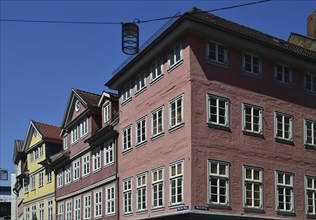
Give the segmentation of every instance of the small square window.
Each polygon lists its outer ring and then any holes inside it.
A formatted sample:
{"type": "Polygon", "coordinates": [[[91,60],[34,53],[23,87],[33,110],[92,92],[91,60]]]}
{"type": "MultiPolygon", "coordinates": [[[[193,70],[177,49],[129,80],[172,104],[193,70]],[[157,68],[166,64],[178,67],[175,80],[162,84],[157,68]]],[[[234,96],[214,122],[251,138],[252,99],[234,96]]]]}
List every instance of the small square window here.
{"type": "Polygon", "coordinates": [[[227,50],[225,46],[224,48],[224,45],[214,42],[208,42],[207,45],[207,58],[209,61],[221,64],[227,64],[227,50]]]}
{"type": "Polygon", "coordinates": [[[314,74],[306,73],[304,77],[304,87],[306,91],[316,94],[316,74],[314,74]]]}
{"type": "Polygon", "coordinates": [[[290,85],[291,83],[292,78],[290,68],[287,66],[282,65],[280,64],[276,64],[275,67],[275,81],[283,84],[290,85]]]}
{"type": "Polygon", "coordinates": [[[243,61],[243,70],[248,74],[256,76],[261,76],[261,61],[258,56],[253,55],[249,54],[244,54],[243,61]]]}

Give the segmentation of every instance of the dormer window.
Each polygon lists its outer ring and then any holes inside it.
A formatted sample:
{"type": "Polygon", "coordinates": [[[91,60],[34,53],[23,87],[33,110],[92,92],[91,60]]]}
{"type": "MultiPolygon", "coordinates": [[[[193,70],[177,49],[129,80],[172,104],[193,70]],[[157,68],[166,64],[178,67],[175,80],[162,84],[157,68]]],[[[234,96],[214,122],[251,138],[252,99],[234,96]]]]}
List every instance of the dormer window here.
{"type": "Polygon", "coordinates": [[[71,143],[73,144],[77,142],[78,140],[78,127],[77,126],[75,127],[71,130],[71,143]]]}
{"type": "Polygon", "coordinates": [[[80,125],[80,137],[81,137],[85,136],[88,132],[88,118],[87,118],[81,122],[80,125]]]}
{"type": "Polygon", "coordinates": [[[104,108],[104,123],[108,122],[110,119],[110,104],[107,104],[104,108]]]}

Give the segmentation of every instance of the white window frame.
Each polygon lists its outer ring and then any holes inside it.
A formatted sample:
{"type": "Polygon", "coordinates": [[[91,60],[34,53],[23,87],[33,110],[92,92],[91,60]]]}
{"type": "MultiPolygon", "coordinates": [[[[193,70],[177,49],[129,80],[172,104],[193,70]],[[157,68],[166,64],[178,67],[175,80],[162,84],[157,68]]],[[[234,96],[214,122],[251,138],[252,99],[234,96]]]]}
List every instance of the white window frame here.
{"type": "Polygon", "coordinates": [[[94,216],[95,218],[102,217],[102,189],[98,189],[100,190],[94,191],[94,216]]]}
{"type": "Polygon", "coordinates": [[[47,183],[51,183],[52,181],[52,171],[46,171],[47,173],[47,183]]]}
{"type": "Polygon", "coordinates": [[[173,46],[169,52],[168,57],[168,68],[169,70],[181,63],[182,60],[183,62],[183,56],[182,41],[178,42],[173,46]]]}
{"type": "Polygon", "coordinates": [[[121,92],[121,100],[122,104],[126,103],[128,101],[132,98],[131,93],[131,87],[132,87],[131,83],[126,84],[122,89],[121,92]]]}
{"type": "Polygon", "coordinates": [[[305,91],[315,94],[316,94],[316,74],[306,73],[305,72],[304,79],[304,87],[305,91]],[[307,83],[308,79],[307,81],[307,76],[311,77],[310,78],[310,83],[309,81],[310,87],[310,88],[307,87],[308,81],[307,83]]]}
{"type": "Polygon", "coordinates": [[[126,126],[126,127],[122,129],[122,152],[124,152],[128,151],[132,149],[132,125],[130,125],[126,126]]]}
{"type": "Polygon", "coordinates": [[[34,156],[33,151],[29,153],[30,157],[30,162],[31,164],[34,160],[34,156]]]}
{"type": "Polygon", "coordinates": [[[151,116],[151,136],[152,138],[160,135],[164,133],[164,106],[162,106],[152,111],[151,116]],[[159,127],[161,127],[161,131],[159,131],[159,127]],[[161,114],[161,116],[159,119],[159,114],[161,114]]]}
{"type": "Polygon", "coordinates": [[[140,93],[144,90],[146,89],[146,72],[144,71],[142,72],[136,77],[135,84],[135,95],[139,94],[140,93]]]}
{"type": "Polygon", "coordinates": [[[230,176],[229,171],[230,167],[228,162],[212,160],[208,160],[208,204],[212,205],[229,206],[230,202],[229,200],[230,198],[230,184],[229,186],[230,181],[229,180],[230,176]],[[224,181],[225,192],[225,196],[220,194],[220,189],[224,187],[220,184],[224,181]],[[212,188],[216,188],[216,193],[212,193],[212,188]],[[212,201],[212,196],[216,196],[216,201],[212,201]],[[224,167],[224,172],[226,173],[222,173],[222,167],[224,167]],[[223,196],[225,201],[222,202],[221,199],[223,196]],[[213,166],[217,170],[213,172],[213,166]]]}
{"type": "Polygon", "coordinates": [[[31,188],[31,190],[35,190],[36,186],[36,175],[34,174],[30,176],[31,188]]]}
{"type": "Polygon", "coordinates": [[[128,179],[123,180],[123,213],[126,214],[131,214],[133,209],[132,208],[132,178],[128,178],[128,179]]]}
{"type": "Polygon", "coordinates": [[[71,131],[71,144],[73,144],[77,143],[79,139],[78,138],[78,126],[75,126],[71,131]]]}
{"type": "Polygon", "coordinates": [[[213,125],[217,126],[226,127],[228,128],[230,125],[230,102],[228,98],[222,97],[215,95],[211,94],[207,94],[207,122],[209,125],[213,125]],[[216,111],[215,115],[216,119],[216,121],[212,121],[211,112],[211,99],[217,100],[216,101],[216,106],[214,106],[216,111]],[[225,109],[224,110],[224,115],[220,115],[220,102],[224,102],[225,109]],[[221,123],[220,121],[220,117],[223,117],[224,119],[224,123],[221,123]]]}
{"type": "Polygon", "coordinates": [[[275,112],[274,114],[275,126],[275,139],[283,140],[288,141],[293,141],[293,120],[294,120],[293,116],[283,113],[279,112],[275,112]],[[282,136],[278,135],[278,116],[280,116],[282,117],[282,121],[280,122],[282,126],[281,130],[282,134],[282,136]],[[286,126],[286,121],[284,120],[289,120],[289,127],[288,131],[285,130],[286,126]],[[289,133],[289,137],[285,137],[287,131],[289,133]]]}
{"type": "Polygon", "coordinates": [[[163,63],[162,58],[159,58],[153,62],[151,66],[151,83],[153,83],[160,79],[162,76],[163,78],[163,63]]]}
{"type": "Polygon", "coordinates": [[[44,220],[44,202],[39,202],[39,218],[40,220],[44,220]]]}
{"type": "Polygon", "coordinates": [[[29,178],[25,177],[24,179],[23,177],[23,181],[24,193],[28,193],[29,189],[29,178]]]}
{"type": "Polygon", "coordinates": [[[116,194],[115,190],[115,186],[114,184],[109,186],[108,185],[105,189],[106,195],[106,203],[105,201],[106,207],[106,215],[111,215],[115,214],[116,210],[115,205],[115,200],[116,194]]]}
{"type": "Polygon", "coordinates": [[[255,76],[260,77],[262,73],[261,66],[261,59],[257,56],[249,53],[245,53],[243,56],[243,71],[247,74],[249,74],[255,76]],[[247,57],[249,57],[250,61],[248,63],[247,61],[247,57]],[[258,64],[254,64],[256,59],[258,62],[258,64]],[[250,69],[247,68],[247,64],[249,65],[250,69]],[[257,72],[255,67],[257,65],[257,72]]]}
{"type": "Polygon", "coordinates": [[[264,203],[263,194],[263,170],[262,168],[247,166],[243,166],[243,194],[244,208],[259,209],[263,209],[263,201],[264,203]],[[255,195],[256,187],[259,187],[259,205],[255,205],[255,195]],[[248,192],[247,186],[250,186],[250,193],[251,193],[250,197],[248,197],[251,201],[251,204],[247,204],[247,190],[248,192]],[[259,180],[255,178],[255,172],[258,172],[259,176],[259,180]],[[250,177],[247,177],[247,171],[250,171],[250,177]]]}
{"type": "Polygon", "coordinates": [[[73,162],[73,181],[75,181],[79,179],[80,179],[80,158],[79,158],[74,161],[73,162]]]}
{"type": "Polygon", "coordinates": [[[164,206],[164,167],[162,167],[152,170],[152,208],[155,209],[163,208],[164,206]],[[161,173],[161,177],[160,179],[160,175],[161,173]]]}
{"type": "Polygon", "coordinates": [[[32,207],[32,218],[30,219],[35,220],[37,219],[36,207],[36,204],[34,204],[30,207],[32,207]]]}
{"type": "Polygon", "coordinates": [[[206,48],[207,60],[211,62],[216,63],[223,65],[227,65],[227,59],[228,61],[227,55],[228,57],[227,49],[223,44],[212,41],[208,41],[207,44],[206,48]],[[210,55],[210,45],[213,44],[214,44],[215,48],[214,52],[215,58],[211,58],[210,55]],[[221,59],[219,58],[221,54],[222,54],[223,56],[223,61],[219,60],[221,59]],[[219,51],[219,49],[223,49],[223,54],[222,53],[220,54],[219,51]]]}
{"type": "Polygon", "coordinates": [[[136,146],[145,143],[147,140],[147,116],[144,116],[136,121],[135,126],[136,135],[135,138],[136,142],[136,146]]]}
{"type": "Polygon", "coordinates": [[[316,147],[316,121],[308,120],[309,119],[304,119],[304,144],[309,146],[316,147]],[[310,142],[309,140],[310,138],[310,142]]]}
{"type": "Polygon", "coordinates": [[[53,214],[54,216],[53,211],[53,200],[48,200],[47,205],[48,206],[47,211],[48,209],[47,218],[49,220],[53,220],[53,214]]]}
{"type": "Polygon", "coordinates": [[[107,123],[110,119],[110,103],[108,103],[104,106],[103,110],[104,114],[104,123],[107,123]]]}
{"type": "Polygon", "coordinates": [[[276,183],[276,210],[280,212],[287,212],[294,213],[294,175],[291,173],[284,172],[280,171],[276,171],[276,175],[275,179],[276,183]],[[286,197],[285,199],[286,194],[286,190],[289,190],[290,194],[286,196],[290,196],[290,208],[287,209],[285,203],[283,208],[280,208],[280,204],[279,197],[282,195],[279,195],[279,189],[282,189],[283,197],[283,201],[286,201],[286,197]],[[282,183],[279,183],[278,179],[279,175],[282,175],[282,183]],[[289,184],[286,184],[286,179],[287,175],[290,179],[289,178],[290,182],[289,184]]]}
{"type": "Polygon", "coordinates": [[[305,176],[305,187],[306,203],[305,201],[306,207],[306,214],[309,216],[316,216],[316,176],[305,176]]]}
{"type": "Polygon", "coordinates": [[[82,122],[81,120],[80,127],[80,136],[81,138],[85,137],[88,133],[89,125],[88,126],[89,122],[88,118],[85,118],[82,122]]]}
{"type": "Polygon", "coordinates": [[[72,220],[72,200],[67,200],[66,203],[66,213],[65,218],[66,216],[65,220],[72,220]]]}
{"type": "Polygon", "coordinates": [[[93,153],[92,158],[92,168],[93,172],[95,172],[101,169],[101,147],[100,146],[96,148],[95,148],[92,153],[93,153]]]}
{"type": "Polygon", "coordinates": [[[263,109],[260,107],[244,103],[242,104],[243,112],[243,131],[246,132],[258,134],[262,135],[263,133],[263,109]],[[250,120],[250,128],[247,128],[247,116],[246,112],[249,107],[250,111],[250,116],[249,114],[250,120]],[[255,126],[255,119],[256,117],[255,112],[258,112],[258,120],[257,124],[258,128],[256,131],[255,126]]]}
{"type": "Polygon", "coordinates": [[[56,219],[60,220],[64,220],[64,202],[59,202],[57,207],[58,209],[58,216],[57,214],[58,218],[56,219]]]}
{"type": "Polygon", "coordinates": [[[41,146],[37,149],[39,149],[39,158],[41,158],[44,154],[44,148],[45,147],[41,146]]]}
{"type": "Polygon", "coordinates": [[[137,212],[147,211],[147,173],[143,173],[136,176],[136,208],[137,212]]]}
{"type": "Polygon", "coordinates": [[[57,176],[56,174],[57,178],[57,188],[59,188],[63,186],[63,169],[62,168],[58,170],[57,171],[57,176]]]}
{"type": "Polygon", "coordinates": [[[82,156],[82,177],[88,176],[90,173],[90,152],[86,153],[86,154],[82,156]]]}
{"type": "Polygon", "coordinates": [[[105,142],[103,146],[105,147],[103,149],[104,153],[104,166],[109,166],[113,164],[114,164],[115,158],[115,144],[114,140],[112,140],[108,142],[105,142]]]}
{"type": "Polygon", "coordinates": [[[74,197],[74,219],[79,220],[81,219],[81,199],[80,197],[76,197],[75,199],[74,197]]]}
{"type": "Polygon", "coordinates": [[[173,163],[169,165],[169,184],[170,182],[169,192],[170,206],[179,205],[184,203],[184,161],[182,160],[173,163]],[[175,175],[172,174],[172,168],[175,167],[175,175]],[[179,174],[178,166],[181,165],[181,171],[179,174]],[[179,187],[179,182],[177,181],[180,181],[180,185],[181,189],[180,192],[178,191],[179,187]],[[175,195],[172,194],[172,189],[174,188],[175,194],[175,195]],[[178,197],[180,194],[181,199],[179,201],[178,197]],[[174,187],[172,187],[173,183],[175,183],[174,186],[174,187]],[[173,198],[174,196],[174,201],[173,202],[173,198]]]}
{"type": "Polygon", "coordinates": [[[30,220],[30,206],[26,206],[25,209],[25,220],[30,220]]]}
{"type": "Polygon", "coordinates": [[[91,217],[91,193],[88,193],[84,195],[83,202],[83,219],[90,219],[91,217]]]}
{"type": "Polygon", "coordinates": [[[183,123],[184,125],[184,94],[182,94],[173,99],[169,102],[169,130],[170,130],[177,127],[182,125],[183,123]],[[181,118],[182,119],[178,120],[179,108],[178,110],[179,103],[178,103],[180,100],[180,105],[181,107],[180,112],[181,118]],[[174,123],[172,117],[174,111],[174,123]],[[172,107],[174,104],[174,108],[172,107]]]}
{"type": "Polygon", "coordinates": [[[63,146],[64,150],[67,150],[68,148],[68,136],[64,136],[66,137],[63,137],[63,146]]]}
{"type": "Polygon", "coordinates": [[[64,171],[65,185],[67,185],[71,183],[71,166],[69,163],[67,166],[66,164],[64,171]]]}
{"type": "Polygon", "coordinates": [[[287,85],[291,85],[292,81],[292,73],[290,67],[287,66],[282,64],[275,64],[274,72],[275,77],[275,81],[279,83],[287,85]],[[286,69],[288,72],[288,83],[286,80],[286,71],[285,73],[286,69]],[[278,67],[282,68],[282,71],[280,72],[278,72],[278,67]],[[281,78],[283,78],[279,80],[278,78],[278,74],[281,74],[281,78]]]}
{"type": "Polygon", "coordinates": [[[39,177],[39,187],[42,187],[44,184],[44,171],[40,171],[42,172],[39,172],[38,179],[39,177]]]}

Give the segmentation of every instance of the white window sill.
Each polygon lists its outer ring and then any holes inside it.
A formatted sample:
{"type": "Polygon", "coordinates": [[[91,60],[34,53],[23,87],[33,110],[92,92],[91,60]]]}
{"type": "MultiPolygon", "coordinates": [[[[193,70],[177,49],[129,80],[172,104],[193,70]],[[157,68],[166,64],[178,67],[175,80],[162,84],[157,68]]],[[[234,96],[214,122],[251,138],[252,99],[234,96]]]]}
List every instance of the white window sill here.
{"type": "Polygon", "coordinates": [[[169,74],[171,72],[183,63],[183,59],[181,59],[175,63],[171,66],[170,67],[169,65],[167,70],[169,74]]]}
{"type": "Polygon", "coordinates": [[[160,133],[155,135],[151,137],[151,141],[153,141],[159,138],[164,136],[164,132],[162,132],[160,133]]]}
{"type": "Polygon", "coordinates": [[[104,165],[104,168],[110,167],[110,166],[114,165],[114,161],[112,162],[111,162],[107,164],[104,165]]]}
{"type": "Polygon", "coordinates": [[[138,210],[137,209],[136,214],[143,214],[148,212],[148,210],[146,209],[144,210],[138,210]]]}
{"type": "Polygon", "coordinates": [[[145,91],[147,87],[145,86],[139,90],[135,92],[135,97],[139,95],[145,91]]]}
{"type": "Polygon", "coordinates": [[[182,122],[178,124],[168,128],[170,129],[168,130],[169,132],[170,133],[180,128],[184,127],[184,122],[182,122]]]}
{"type": "Polygon", "coordinates": [[[153,212],[156,212],[165,210],[165,207],[163,206],[159,207],[154,207],[150,210],[153,212]]]}
{"type": "Polygon", "coordinates": [[[129,97],[129,98],[123,101],[122,101],[121,105],[123,106],[130,102],[132,99],[132,97],[129,97]]]}
{"type": "Polygon", "coordinates": [[[226,131],[230,131],[230,127],[227,125],[216,124],[214,123],[209,122],[208,124],[207,122],[207,126],[211,128],[214,128],[226,131]]]}
{"type": "MultiPolygon", "coordinates": [[[[316,150],[316,145],[313,145],[311,144],[306,143],[304,144],[306,149],[309,149],[316,150]]],[[[315,215],[316,215],[316,214],[315,213],[315,215]]]]}
{"type": "Polygon", "coordinates": [[[132,151],[134,149],[132,147],[128,149],[122,151],[123,156],[124,155],[132,151]]]}
{"type": "Polygon", "coordinates": [[[163,78],[163,74],[159,75],[161,76],[156,77],[156,78],[151,80],[150,85],[152,85],[159,81],[159,80],[163,78]]]}
{"type": "Polygon", "coordinates": [[[139,148],[147,144],[147,140],[145,140],[141,142],[136,144],[135,148],[139,148]]]}
{"type": "Polygon", "coordinates": [[[251,72],[244,70],[243,69],[242,74],[243,74],[252,78],[261,79],[262,79],[262,72],[257,73],[251,72]]]}
{"type": "Polygon", "coordinates": [[[294,147],[294,141],[290,139],[286,139],[278,137],[276,137],[274,138],[276,142],[283,143],[284,144],[293,145],[294,147]]]}

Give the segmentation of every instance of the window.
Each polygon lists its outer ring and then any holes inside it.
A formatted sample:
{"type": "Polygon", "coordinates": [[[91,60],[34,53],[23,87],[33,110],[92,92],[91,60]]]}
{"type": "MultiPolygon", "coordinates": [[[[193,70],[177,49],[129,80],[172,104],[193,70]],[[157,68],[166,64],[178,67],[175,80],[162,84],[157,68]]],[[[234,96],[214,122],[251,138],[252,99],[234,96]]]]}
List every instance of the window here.
{"type": "Polygon", "coordinates": [[[48,200],[48,220],[53,220],[53,201],[52,200],[48,200]]]}
{"type": "Polygon", "coordinates": [[[31,190],[35,190],[36,186],[35,176],[36,177],[35,175],[31,175],[30,177],[31,183],[31,190]]]}
{"type": "Polygon", "coordinates": [[[57,206],[58,210],[58,218],[56,219],[60,220],[64,220],[64,203],[62,202],[60,203],[58,203],[58,208],[57,206]]]}
{"type": "Polygon", "coordinates": [[[182,60],[182,46],[180,41],[179,43],[178,43],[173,47],[169,53],[168,62],[168,68],[171,68],[177,64],[182,60]]]}
{"type": "Polygon", "coordinates": [[[44,172],[43,171],[39,173],[39,187],[42,187],[43,186],[44,176],[44,172]]]}
{"type": "Polygon", "coordinates": [[[222,126],[227,127],[229,127],[229,100],[226,98],[221,97],[208,94],[208,106],[207,104],[208,110],[208,123],[210,124],[222,126]]]}
{"type": "Polygon", "coordinates": [[[136,177],[136,196],[137,202],[136,200],[137,206],[137,211],[143,211],[147,209],[147,176],[146,174],[142,174],[142,175],[136,177]]]}
{"type": "Polygon", "coordinates": [[[170,205],[175,205],[184,203],[183,202],[183,161],[179,161],[181,162],[177,162],[170,165],[170,205]]]}
{"type": "Polygon", "coordinates": [[[41,202],[39,204],[39,218],[40,220],[44,220],[44,204],[45,203],[41,202]]]}
{"type": "Polygon", "coordinates": [[[57,188],[59,188],[63,186],[63,170],[61,169],[60,168],[57,172],[57,188]]]}
{"type": "Polygon", "coordinates": [[[106,215],[110,215],[115,213],[115,185],[110,186],[106,187],[106,215]]]}
{"type": "Polygon", "coordinates": [[[293,141],[292,135],[293,133],[292,128],[293,130],[293,125],[292,127],[293,122],[293,118],[292,116],[277,112],[275,112],[275,138],[289,141],[293,141]]]}
{"type": "Polygon", "coordinates": [[[185,96],[181,95],[169,102],[169,127],[170,129],[176,127],[180,125],[184,122],[183,111],[183,101],[184,97],[185,96]]]}
{"type": "Polygon", "coordinates": [[[243,131],[249,132],[252,133],[261,134],[263,133],[262,124],[262,108],[246,104],[243,104],[243,131]]]}
{"type": "Polygon", "coordinates": [[[132,179],[128,179],[123,181],[123,208],[124,214],[127,214],[132,213],[132,179]]]}
{"type": "Polygon", "coordinates": [[[97,191],[99,192],[94,192],[94,217],[101,217],[102,215],[102,191],[97,191]]]}
{"type": "Polygon", "coordinates": [[[305,145],[308,145],[316,147],[316,122],[314,121],[304,119],[304,131],[305,136],[304,141],[305,139],[305,145]]]}
{"type": "Polygon", "coordinates": [[[104,123],[108,122],[110,118],[110,104],[107,104],[104,108],[104,123]]]}
{"type": "Polygon", "coordinates": [[[90,152],[88,153],[83,156],[82,157],[82,176],[85,176],[90,174],[90,152]]]}
{"type": "Polygon", "coordinates": [[[67,201],[66,204],[66,220],[72,220],[72,202],[71,201],[67,201]]]}
{"type": "Polygon", "coordinates": [[[80,137],[84,137],[88,132],[88,120],[87,118],[81,122],[80,125],[80,137]]]}
{"type": "Polygon", "coordinates": [[[79,158],[73,162],[73,180],[78,180],[80,177],[80,158],[79,158]]]}
{"type": "Polygon", "coordinates": [[[123,103],[127,101],[131,98],[131,83],[127,84],[126,87],[125,85],[121,91],[122,103],[123,103]]]}
{"type": "Polygon", "coordinates": [[[143,72],[137,76],[135,82],[136,92],[135,94],[139,93],[145,89],[146,87],[146,73],[145,71],[143,72]]]}
{"type": "Polygon", "coordinates": [[[63,142],[64,150],[67,150],[68,148],[68,136],[66,136],[63,138],[63,142]]]}
{"type": "Polygon", "coordinates": [[[163,181],[164,173],[164,169],[163,167],[152,171],[152,208],[160,208],[164,206],[164,179],[163,181]]]}
{"type": "Polygon", "coordinates": [[[52,181],[52,172],[50,170],[45,172],[47,172],[47,183],[51,183],[52,181]]]}
{"type": "Polygon", "coordinates": [[[25,218],[26,220],[30,220],[30,207],[28,206],[26,206],[25,211],[25,218]]]}
{"type": "Polygon", "coordinates": [[[261,74],[261,62],[259,58],[259,57],[252,55],[248,54],[244,54],[243,61],[243,70],[247,73],[253,75],[260,76],[261,74]]]}
{"type": "Polygon", "coordinates": [[[44,147],[42,146],[40,146],[39,149],[39,158],[41,158],[43,156],[44,152],[43,153],[44,149],[43,151],[44,147]]]}
{"type": "Polygon", "coordinates": [[[39,157],[39,149],[38,148],[33,151],[35,155],[34,154],[34,158],[36,161],[39,157]]]}
{"type": "Polygon", "coordinates": [[[71,180],[71,168],[70,164],[66,166],[64,171],[65,179],[65,185],[68,184],[70,184],[71,180]]]}
{"type": "Polygon", "coordinates": [[[229,205],[229,164],[226,162],[213,161],[209,161],[208,165],[209,167],[209,180],[208,184],[209,194],[209,202],[210,204],[221,205],[229,205]]]}
{"type": "Polygon", "coordinates": [[[36,220],[37,219],[36,210],[36,205],[32,205],[32,220],[36,220]]]}
{"type": "Polygon", "coordinates": [[[122,130],[122,146],[123,144],[122,149],[123,152],[128,150],[132,148],[132,142],[131,137],[132,139],[131,129],[131,125],[130,125],[126,127],[122,130]]]}
{"type": "Polygon", "coordinates": [[[151,133],[152,137],[158,136],[164,132],[163,111],[163,106],[155,110],[151,113],[151,126],[152,130],[151,133]]]}
{"type": "Polygon", "coordinates": [[[314,177],[306,176],[306,210],[308,215],[315,215],[316,217],[316,177],[314,177]]]}
{"type": "Polygon", "coordinates": [[[244,168],[244,207],[249,208],[258,208],[262,209],[263,207],[263,171],[261,168],[245,167],[244,168]]]}
{"type": "Polygon", "coordinates": [[[92,154],[93,158],[93,163],[92,168],[93,166],[93,171],[97,171],[97,170],[101,169],[101,149],[102,148],[98,147],[97,148],[93,150],[93,156],[92,154]]]}
{"type": "Polygon", "coordinates": [[[32,163],[34,160],[34,153],[32,152],[30,152],[29,156],[30,154],[30,162],[32,163]]]}
{"type": "Polygon", "coordinates": [[[28,193],[29,187],[29,178],[24,178],[23,180],[24,192],[27,193],[28,193]]]}
{"type": "Polygon", "coordinates": [[[108,166],[114,163],[114,143],[112,140],[111,142],[105,143],[104,144],[104,166],[108,166]]]}
{"type": "Polygon", "coordinates": [[[276,197],[277,203],[276,201],[277,207],[277,211],[294,212],[294,195],[293,178],[293,174],[289,173],[279,172],[278,171],[276,175],[277,181],[276,179],[277,184],[276,191],[276,197]]]}
{"type": "Polygon", "coordinates": [[[291,73],[289,67],[283,65],[277,64],[275,66],[275,81],[276,81],[283,84],[290,84],[291,82],[291,73]]]}
{"type": "Polygon", "coordinates": [[[79,220],[81,219],[81,199],[79,198],[75,198],[74,201],[74,219],[79,220]]]}
{"type": "Polygon", "coordinates": [[[312,74],[306,73],[304,77],[304,81],[305,85],[304,87],[306,91],[314,93],[316,93],[316,75],[314,74],[312,74]]]}
{"type": "Polygon", "coordinates": [[[91,194],[87,194],[85,195],[84,196],[84,202],[83,206],[84,210],[83,216],[84,214],[84,219],[90,219],[91,217],[91,194]]]}
{"type": "Polygon", "coordinates": [[[75,127],[71,130],[71,143],[73,144],[77,142],[78,140],[78,127],[77,126],[75,127]]]}
{"type": "Polygon", "coordinates": [[[163,66],[162,59],[160,58],[153,62],[153,63],[151,67],[151,82],[153,82],[157,80],[163,76],[163,68],[162,68],[163,66]]]}
{"type": "Polygon", "coordinates": [[[146,142],[147,138],[146,132],[147,130],[147,118],[146,116],[142,118],[137,121],[136,122],[136,145],[142,144],[142,143],[146,142]]]}
{"type": "Polygon", "coordinates": [[[227,64],[227,49],[221,44],[213,42],[208,42],[207,47],[207,59],[213,62],[219,63],[222,64],[227,64]]]}

